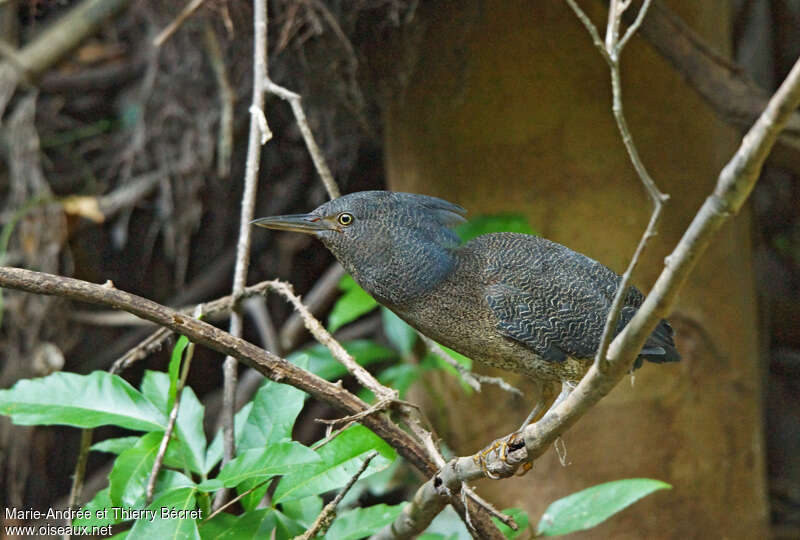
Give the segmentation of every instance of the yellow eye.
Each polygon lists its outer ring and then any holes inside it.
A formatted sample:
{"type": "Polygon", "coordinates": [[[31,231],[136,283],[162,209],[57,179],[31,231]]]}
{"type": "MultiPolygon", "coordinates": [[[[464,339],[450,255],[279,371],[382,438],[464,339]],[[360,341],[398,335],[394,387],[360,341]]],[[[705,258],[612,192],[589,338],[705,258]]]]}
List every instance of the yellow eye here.
{"type": "Polygon", "coordinates": [[[343,226],[349,226],[354,221],[354,217],[349,213],[345,213],[338,214],[337,222],[343,226]]]}

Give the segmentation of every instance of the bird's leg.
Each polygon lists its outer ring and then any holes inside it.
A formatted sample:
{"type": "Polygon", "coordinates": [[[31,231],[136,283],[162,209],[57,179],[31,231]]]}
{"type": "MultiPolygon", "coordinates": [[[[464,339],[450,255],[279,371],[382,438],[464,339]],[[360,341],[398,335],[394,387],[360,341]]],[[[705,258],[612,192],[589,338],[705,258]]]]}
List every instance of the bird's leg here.
{"type": "MultiPolygon", "coordinates": [[[[549,403],[555,392],[554,384],[544,383],[543,387],[541,388],[539,398],[534,408],[517,431],[513,435],[520,433],[529,425],[543,416],[544,412],[550,409],[545,409],[547,403],[549,403]]],[[[562,383],[562,391],[561,393],[550,408],[552,408],[561,398],[561,396],[564,392],[564,383],[562,383]]]]}

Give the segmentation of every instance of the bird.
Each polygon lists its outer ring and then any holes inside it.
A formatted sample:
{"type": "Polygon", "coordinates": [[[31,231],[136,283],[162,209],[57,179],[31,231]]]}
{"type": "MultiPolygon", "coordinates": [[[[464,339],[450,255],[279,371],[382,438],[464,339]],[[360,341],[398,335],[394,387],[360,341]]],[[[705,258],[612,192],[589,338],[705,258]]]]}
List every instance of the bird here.
{"type": "MultiPolygon", "coordinates": [[[[540,399],[522,427],[543,413],[546,399],[558,395],[551,408],[566,398],[590,367],[600,345],[604,325],[622,277],[594,259],[539,236],[507,232],[487,233],[462,244],[453,228],[465,221],[466,209],[445,200],[427,195],[376,190],[351,193],[326,202],[309,213],[267,217],[251,221],[255,226],[309,234],[319,239],[363,289],[420,333],[478,362],[525,375],[540,388],[540,399]]],[[[643,362],[664,363],[680,361],[671,325],[662,319],[645,343],[632,368],[640,368],[643,362]]],[[[614,335],[618,334],[635,315],[645,296],[632,285],[627,289],[614,335]]]]}

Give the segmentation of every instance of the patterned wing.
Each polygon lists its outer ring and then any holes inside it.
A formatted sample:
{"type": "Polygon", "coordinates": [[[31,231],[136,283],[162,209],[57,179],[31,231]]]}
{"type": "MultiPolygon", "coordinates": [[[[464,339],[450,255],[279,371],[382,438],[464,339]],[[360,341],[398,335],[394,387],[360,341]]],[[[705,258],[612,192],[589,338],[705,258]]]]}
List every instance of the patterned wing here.
{"type": "MultiPolygon", "coordinates": [[[[554,362],[563,362],[567,356],[580,359],[593,358],[599,344],[603,327],[619,278],[615,273],[599,263],[560,245],[538,238],[533,241],[515,236],[502,238],[504,244],[509,241],[507,257],[500,257],[490,263],[487,269],[496,281],[487,288],[486,299],[496,318],[497,328],[502,334],[523,344],[545,359],[554,362]],[[525,246],[513,245],[519,242],[525,241],[525,246]]],[[[626,308],[621,319],[629,319],[632,315],[626,308]]]]}

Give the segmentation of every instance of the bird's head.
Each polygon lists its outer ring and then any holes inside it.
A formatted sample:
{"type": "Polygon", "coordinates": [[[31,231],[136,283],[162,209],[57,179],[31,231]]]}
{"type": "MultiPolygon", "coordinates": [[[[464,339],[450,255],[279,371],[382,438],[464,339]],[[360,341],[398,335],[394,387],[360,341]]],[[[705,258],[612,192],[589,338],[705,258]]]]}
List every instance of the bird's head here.
{"type": "Polygon", "coordinates": [[[451,227],[464,221],[465,210],[459,206],[438,198],[422,195],[384,191],[365,191],[349,194],[327,202],[309,213],[261,218],[253,221],[254,225],[272,229],[295,231],[310,234],[320,239],[362,286],[374,294],[385,295],[384,289],[398,286],[403,277],[418,275],[416,287],[427,287],[432,280],[437,280],[449,270],[452,264],[451,250],[460,242],[451,227]]]}

